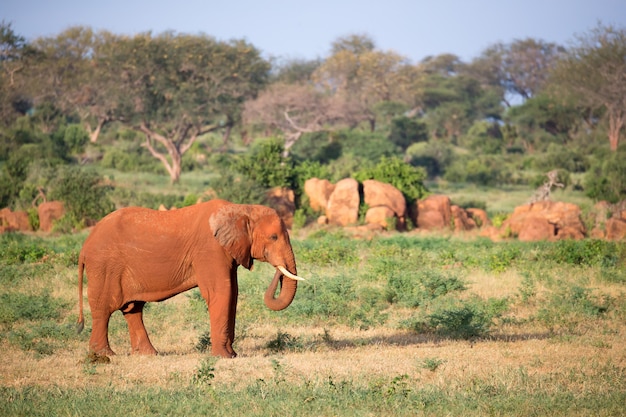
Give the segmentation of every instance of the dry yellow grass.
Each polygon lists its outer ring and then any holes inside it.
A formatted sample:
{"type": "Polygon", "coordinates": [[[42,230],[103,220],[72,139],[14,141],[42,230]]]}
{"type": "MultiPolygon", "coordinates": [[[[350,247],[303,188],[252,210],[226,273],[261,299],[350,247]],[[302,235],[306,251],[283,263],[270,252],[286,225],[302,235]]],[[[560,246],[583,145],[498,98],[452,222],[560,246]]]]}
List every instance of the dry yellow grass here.
{"type": "MultiPolygon", "coordinates": [[[[588,378],[612,366],[621,369],[626,368],[626,351],[622,336],[626,330],[623,325],[610,334],[590,333],[573,341],[550,338],[545,334],[496,334],[492,339],[473,342],[434,339],[403,331],[386,329],[362,331],[341,327],[332,328],[329,335],[331,340],[326,344],[320,344],[313,350],[273,354],[265,346],[276,335],[277,329],[270,326],[255,327],[237,346],[241,356],[232,360],[223,359],[216,362],[214,384],[243,388],[258,380],[270,380],[279,373],[289,384],[321,383],[330,379],[337,381],[348,380],[356,384],[368,385],[385,378],[408,375],[411,380],[445,389],[469,389],[480,381],[520,388],[520,384],[531,384],[530,391],[566,386],[573,392],[585,392],[607,388],[598,383],[588,387],[588,378]],[[423,365],[429,359],[439,360],[442,364],[433,372],[423,365]],[[571,378],[577,374],[587,378],[571,378]]],[[[119,389],[133,388],[138,385],[174,387],[189,383],[206,355],[196,352],[188,342],[195,337],[191,331],[177,339],[157,334],[153,339],[163,354],[152,357],[129,355],[122,353],[130,347],[116,338],[115,344],[119,354],[111,358],[111,364],[85,365],[86,347],[77,342],[53,355],[37,357],[3,343],[1,347],[4,353],[0,358],[0,385],[13,387],[40,386],[70,388],[112,385],[119,389]]],[[[280,329],[285,333],[308,340],[319,340],[326,329],[298,327],[280,329]]]]}

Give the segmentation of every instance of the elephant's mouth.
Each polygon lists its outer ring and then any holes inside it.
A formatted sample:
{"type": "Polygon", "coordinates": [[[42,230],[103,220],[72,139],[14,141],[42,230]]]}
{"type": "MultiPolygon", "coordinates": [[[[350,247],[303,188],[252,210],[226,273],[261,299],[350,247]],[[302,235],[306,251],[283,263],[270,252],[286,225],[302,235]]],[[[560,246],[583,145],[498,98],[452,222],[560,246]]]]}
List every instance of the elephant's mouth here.
{"type": "Polygon", "coordinates": [[[291,273],[283,266],[280,266],[280,265],[276,267],[283,275],[284,276],[293,280],[300,281],[304,281],[305,279],[291,273]]]}

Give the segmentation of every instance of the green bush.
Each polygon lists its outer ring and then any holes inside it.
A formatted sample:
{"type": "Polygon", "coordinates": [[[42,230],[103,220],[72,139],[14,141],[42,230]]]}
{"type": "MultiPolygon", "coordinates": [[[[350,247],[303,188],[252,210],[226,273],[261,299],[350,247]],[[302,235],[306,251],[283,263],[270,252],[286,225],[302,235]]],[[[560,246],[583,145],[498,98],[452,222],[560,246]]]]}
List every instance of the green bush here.
{"type": "Polygon", "coordinates": [[[427,125],[423,122],[415,118],[410,118],[405,116],[401,116],[393,119],[391,123],[391,131],[388,137],[389,141],[399,147],[403,151],[413,144],[419,142],[424,142],[428,140],[429,134],[427,125]]]}
{"type": "Polygon", "coordinates": [[[45,293],[38,295],[30,295],[19,293],[5,293],[0,295],[0,324],[5,325],[11,325],[20,320],[40,320],[57,319],[61,316],[61,311],[69,307],[66,303],[58,299],[52,298],[49,294],[45,293]]]}
{"type": "Polygon", "coordinates": [[[568,239],[558,241],[543,250],[541,256],[543,260],[551,260],[557,263],[562,264],[590,266],[614,267],[626,261],[626,248],[617,242],[595,239],[576,240],[568,239]]]}
{"type": "Polygon", "coordinates": [[[42,240],[38,238],[30,238],[25,235],[17,233],[7,233],[3,234],[0,234],[0,247],[2,247],[2,255],[1,262],[7,264],[15,264],[30,263],[38,261],[45,255],[49,253],[49,250],[42,240]]]}
{"type": "Polygon", "coordinates": [[[102,179],[96,172],[73,166],[62,166],[56,172],[56,177],[51,182],[49,186],[49,193],[48,198],[63,201],[65,205],[69,219],[77,225],[83,225],[91,221],[97,221],[109,213],[114,210],[114,206],[108,194],[111,187],[103,183],[102,179]]]}
{"type": "Polygon", "coordinates": [[[538,312],[537,317],[538,321],[546,326],[550,331],[554,332],[560,329],[570,332],[574,332],[577,326],[586,319],[591,318],[598,318],[604,315],[611,307],[613,301],[611,297],[607,296],[598,297],[591,294],[590,289],[578,286],[568,286],[562,285],[557,291],[553,293],[538,312]]]}
{"type": "Polygon", "coordinates": [[[210,185],[219,198],[227,200],[235,203],[244,204],[263,204],[267,201],[266,189],[258,183],[246,176],[230,171],[224,171],[220,178],[211,181],[210,185]]]}
{"type": "Polygon", "coordinates": [[[403,194],[409,204],[424,196],[428,191],[423,183],[426,177],[426,173],[424,169],[412,166],[395,157],[388,158],[382,157],[378,163],[372,168],[364,168],[358,171],[354,174],[354,178],[361,182],[365,180],[372,179],[393,185],[403,194]]]}
{"type": "MultiPolygon", "coordinates": [[[[563,169],[557,169],[557,183],[563,184],[563,187],[553,187],[552,191],[556,190],[560,188],[567,188],[571,183],[571,175],[567,170],[563,169]]],[[[532,187],[537,188],[541,186],[547,182],[548,178],[546,174],[539,174],[532,178],[529,183],[532,187]]]]}
{"type": "Polygon", "coordinates": [[[301,138],[295,143],[291,149],[291,154],[294,159],[298,161],[306,161],[317,162],[322,164],[326,164],[340,157],[342,152],[342,145],[328,132],[323,132],[307,133],[303,134],[301,138]]]}
{"type": "Polygon", "coordinates": [[[497,123],[492,123],[485,121],[476,121],[469,129],[465,137],[461,139],[461,143],[478,154],[500,154],[504,148],[504,143],[503,136],[497,123]]]}
{"type": "Polygon", "coordinates": [[[253,182],[264,188],[281,187],[293,188],[294,183],[293,164],[290,158],[283,157],[284,148],[283,141],[273,138],[257,141],[253,146],[250,152],[245,155],[235,164],[234,168],[240,173],[253,182]]]}
{"type": "Polygon", "coordinates": [[[493,320],[499,317],[507,311],[509,302],[505,299],[492,299],[484,300],[478,297],[474,297],[468,300],[448,300],[435,306],[431,313],[426,316],[425,323],[430,330],[440,335],[451,338],[470,339],[478,337],[483,337],[488,335],[493,325],[493,320]]]}
{"type": "Polygon", "coordinates": [[[33,351],[42,355],[48,355],[52,354],[57,350],[63,348],[64,342],[70,339],[78,337],[74,325],[65,325],[49,320],[44,320],[35,323],[25,328],[11,330],[8,334],[8,340],[14,345],[26,351],[33,351]]]}
{"type": "Polygon", "coordinates": [[[110,198],[116,207],[122,207],[137,206],[155,209],[159,208],[162,203],[166,208],[177,207],[182,207],[184,197],[179,195],[171,194],[156,194],[145,192],[139,192],[127,188],[117,187],[108,194],[110,198]]]}
{"type": "Polygon", "coordinates": [[[493,186],[510,182],[511,175],[501,157],[487,156],[460,158],[454,161],[446,171],[444,177],[447,181],[461,183],[465,182],[488,186],[493,186]]]}
{"type": "Polygon", "coordinates": [[[431,142],[421,142],[413,144],[406,150],[405,155],[411,165],[425,168],[430,178],[442,175],[453,160],[454,156],[453,148],[450,145],[440,141],[435,141],[431,142]]]}
{"type": "Polygon", "coordinates": [[[538,155],[533,160],[533,166],[537,171],[546,172],[556,169],[560,169],[571,172],[576,173],[584,172],[588,170],[590,165],[588,156],[583,153],[575,147],[569,146],[563,146],[555,144],[550,144],[546,152],[538,155]]]}
{"type": "Polygon", "coordinates": [[[386,298],[389,303],[400,303],[409,307],[416,307],[452,292],[457,291],[462,291],[466,289],[465,285],[461,280],[454,276],[449,276],[433,270],[422,270],[412,274],[402,270],[402,273],[395,273],[388,278],[386,293],[386,298]]]}
{"type": "Polygon", "coordinates": [[[626,152],[621,151],[619,152],[613,152],[601,159],[595,161],[585,176],[584,181],[585,194],[589,197],[595,200],[605,200],[611,203],[616,203],[626,198],[626,162],[626,152]]]}
{"type": "Polygon", "coordinates": [[[399,155],[401,152],[397,146],[387,139],[382,133],[356,130],[344,130],[334,133],[334,138],[341,146],[343,155],[351,154],[355,157],[374,162],[384,157],[391,157],[395,155],[399,155]]]}

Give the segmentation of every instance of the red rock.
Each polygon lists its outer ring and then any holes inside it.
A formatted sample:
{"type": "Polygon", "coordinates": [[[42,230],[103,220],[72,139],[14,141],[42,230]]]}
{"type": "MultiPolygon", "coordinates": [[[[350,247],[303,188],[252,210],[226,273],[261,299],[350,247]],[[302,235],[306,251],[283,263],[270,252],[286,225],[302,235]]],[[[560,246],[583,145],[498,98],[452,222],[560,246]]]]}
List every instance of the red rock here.
{"type": "Polygon", "coordinates": [[[397,188],[390,184],[383,183],[375,180],[365,180],[363,183],[364,203],[369,207],[368,211],[375,209],[369,216],[366,212],[366,223],[379,224],[385,228],[388,228],[388,222],[384,219],[396,218],[396,229],[403,230],[406,226],[406,214],[407,210],[406,201],[403,195],[397,188]]]}
{"type": "Polygon", "coordinates": [[[17,231],[30,231],[32,230],[29,219],[28,213],[25,211],[18,211],[12,212],[9,208],[5,208],[0,211],[0,232],[17,231]]]}
{"type": "Polygon", "coordinates": [[[626,239],[626,221],[619,218],[614,217],[607,220],[605,227],[606,227],[606,238],[609,240],[622,240],[626,239]]]}
{"type": "Polygon", "coordinates": [[[574,204],[561,202],[543,201],[516,207],[513,213],[503,224],[501,230],[509,230],[513,235],[525,240],[540,240],[547,239],[552,240],[569,239],[580,239],[584,238],[586,234],[586,230],[581,218],[581,212],[579,207],[574,204]]]}
{"type": "Polygon", "coordinates": [[[304,187],[304,191],[309,200],[309,204],[314,211],[319,212],[325,212],[328,205],[329,199],[335,187],[332,183],[324,179],[312,178],[305,181],[304,187]]]}
{"type": "Polygon", "coordinates": [[[418,228],[427,229],[427,230],[436,229],[450,228],[452,215],[450,205],[450,201],[449,197],[442,195],[432,195],[417,202],[417,223],[418,228]]]}
{"type": "Polygon", "coordinates": [[[485,210],[476,208],[469,208],[465,210],[474,221],[476,226],[480,228],[492,225],[492,224],[485,210]]]}
{"type": "Polygon", "coordinates": [[[450,208],[453,220],[454,226],[454,230],[457,232],[470,230],[476,227],[476,224],[473,219],[469,216],[465,210],[460,207],[456,205],[452,205],[450,208]]]}
{"type": "Polygon", "coordinates": [[[52,230],[53,222],[61,218],[65,215],[65,209],[63,203],[59,201],[51,201],[42,203],[38,206],[39,226],[40,230],[48,232],[52,230]]]}
{"type": "Polygon", "coordinates": [[[555,227],[544,218],[538,217],[530,217],[521,224],[518,233],[518,239],[521,241],[529,241],[550,240],[554,238],[555,234],[555,227]]]}
{"type": "Polygon", "coordinates": [[[349,178],[338,181],[333,191],[329,198],[326,213],[330,224],[338,225],[342,226],[353,225],[357,223],[360,203],[359,184],[355,179],[349,178]]]}
{"type": "Polygon", "coordinates": [[[368,224],[378,225],[388,231],[393,223],[393,221],[396,217],[394,211],[388,207],[384,206],[380,206],[374,207],[368,209],[366,213],[365,221],[368,224]]]}

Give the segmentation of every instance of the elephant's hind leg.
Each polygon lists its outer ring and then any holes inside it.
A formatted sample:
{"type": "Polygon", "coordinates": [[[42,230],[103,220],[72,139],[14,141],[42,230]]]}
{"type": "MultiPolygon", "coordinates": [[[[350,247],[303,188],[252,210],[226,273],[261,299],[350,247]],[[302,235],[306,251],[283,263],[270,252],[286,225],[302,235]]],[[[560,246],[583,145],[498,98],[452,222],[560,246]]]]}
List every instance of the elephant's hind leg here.
{"type": "Polygon", "coordinates": [[[92,311],[92,332],[90,338],[89,346],[91,351],[99,355],[115,355],[115,354],[110,347],[108,337],[108,326],[111,314],[111,312],[103,311],[92,311]]]}
{"type": "Polygon", "coordinates": [[[125,306],[122,310],[123,315],[127,322],[130,335],[131,349],[131,353],[135,354],[156,355],[157,351],[150,342],[143,320],[143,309],[146,302],[132,302],[125,306]]]}

